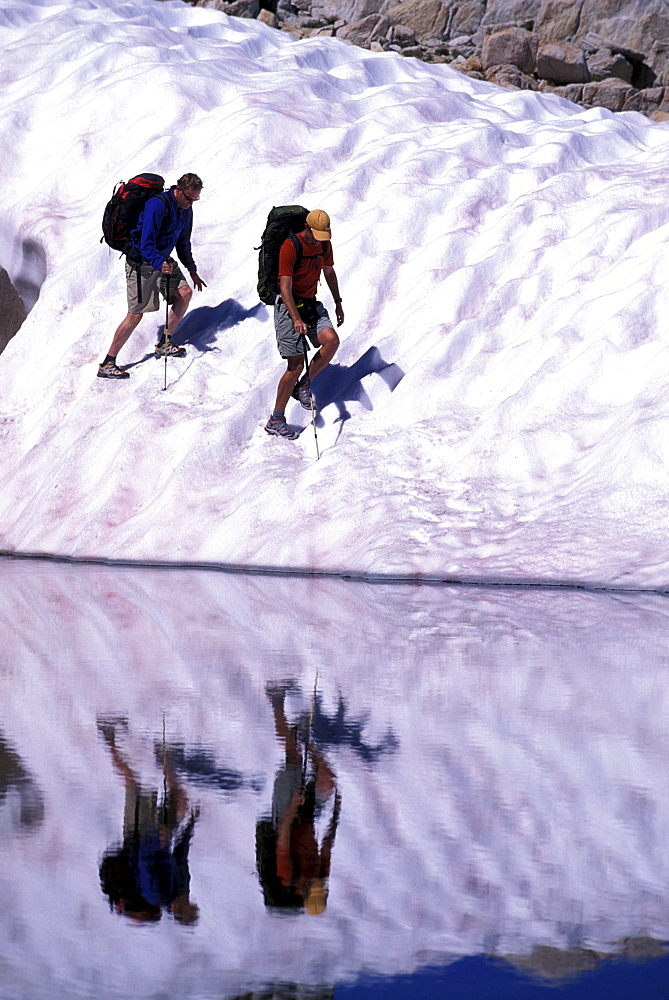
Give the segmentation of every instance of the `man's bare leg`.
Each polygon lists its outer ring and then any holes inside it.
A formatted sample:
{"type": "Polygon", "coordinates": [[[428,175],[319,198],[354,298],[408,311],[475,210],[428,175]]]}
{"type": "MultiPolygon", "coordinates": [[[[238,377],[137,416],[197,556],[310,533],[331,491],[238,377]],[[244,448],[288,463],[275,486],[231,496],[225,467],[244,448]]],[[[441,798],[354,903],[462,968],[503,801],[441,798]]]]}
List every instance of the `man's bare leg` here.
{"type": "Polygon", "coordinates": [[[279,413],[283,413],[293,390],[303,368],[303,358],[299,355],[292,356],[287,359],[287,369],[279,381],[275,406],[275,412],[279,413]]]}
{"type": "Polygon", "coordinates": [[[142,313],[128,313],[117,329],[108,352],[109,357],[116,358],[118,354],[138,325],[142,317],[142,313]]]}
{"type": "MultiPolygon", "coordinates": [[[[299,355],[287,358],[287,369],[279,381],[275,407],[275,412],[283,413],[303,369],[303,357],[299,355]]],[[[326,328],[318,334],[317,339],[321,347],[309,364],[309,378],[312,379],[329,364],[339,346],[339,337],[332,328],[326,328]]]]}
{"type": "Polygon", "coordinates": [[[317,340],[321,346],[309,364],[309,369],[308,374],[311,381],[327,366],[334,356],[339,346],[340,342],[338,335],[332,328],[327,328],[318,333],[317,340]]]}
{"type": "Polygon", "coordinates": [[[192,289],[187,285],[183,285],[177,290],[177,294],[168,314],[168,328],[165,332],[169,337],[173,336],[178,326],[186,312],[190,303],[192,296],[192,289]]]}

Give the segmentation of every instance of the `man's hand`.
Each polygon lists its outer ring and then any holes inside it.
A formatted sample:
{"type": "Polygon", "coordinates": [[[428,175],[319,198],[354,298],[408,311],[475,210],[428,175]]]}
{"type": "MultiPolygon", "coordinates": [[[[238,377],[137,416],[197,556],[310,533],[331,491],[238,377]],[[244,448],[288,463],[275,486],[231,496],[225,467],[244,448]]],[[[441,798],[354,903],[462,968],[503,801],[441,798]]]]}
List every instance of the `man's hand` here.
{"type": "Polygon", "coordinates": [[[164,260],[161,270],[163,274],[171,274],[173,269],[173,263],[164,260]]]}
{"type": "Polygon", "coordinates": [[[336,313],[337,325],[340,326],[344,323],[344,313],[343,308],[341,302],[337,302],[335,307],[336,313]]]}
{"type": "Polygon", "coordinates": [[[279,276],[279,288],[281,300],[286,308],[293,323],[294,329],[298,336],[306,335],[308,329],[306,324],[302,319],[298,311],[293,297],[292,286],[292,276],[279,276]]]}
{"type": "Polygon", "coordinates": [[[201,291],[203,290],[203,287],[207,287],[206,283],[201,279],[196,271],[189,271],[190,275],[196,290],[201,291]]]}

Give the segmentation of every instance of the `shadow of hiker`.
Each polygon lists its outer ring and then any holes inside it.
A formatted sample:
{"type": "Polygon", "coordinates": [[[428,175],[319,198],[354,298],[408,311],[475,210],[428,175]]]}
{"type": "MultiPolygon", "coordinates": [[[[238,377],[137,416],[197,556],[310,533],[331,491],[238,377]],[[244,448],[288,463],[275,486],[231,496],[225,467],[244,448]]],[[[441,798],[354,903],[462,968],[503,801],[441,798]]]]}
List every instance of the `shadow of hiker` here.
{"type": "Polygon", "coordinates": [[[250,309],[246,309],[234,299],[228,299],[213,307],[205,306],[196,308],[186,314],[174,335],[173,342],[179,346],[191,345],[203,353],[217,349],[214,343],[217,333],[235,326],[245,320],[261,315],[267,308],[261,301],[250,309]]]}
{"type": "Polygon", "coordinates": [[[187,777],[192,784],[213,788],[225,792],[235,792],[245,787],[260,792],[264,786],[264,779],[260,777],[246,776],[242,773],[218,764],[212,752],[201,746],[187,747],[182,743],[167,743],[166,748],[156,740],[154,744],[154,753],[156,761],[159,765],[166,750],[176,773],[187,777]]]}
{"type": "MultiPolygon", "coordinates": [[[[246,309],[234,299],[228,299],[215,306],[204,306],[196,308],[186,314],[172,339],[176,346],[191,345],[202,353],[219,350],[214,343],[217,332],[234,327],[246,319],[262,315],[262,311],[268,308],[260,302],[250,309],[246,309]]],[[[136,361],[121,366],[125,371],[156,358],[153,351],[136,361]]],[[[164,332],[164,323],[159,326],[156,342],[161,342],[164,332]]]]}
{"type": "MultiPolygon", "coordinates": [[[[152,359],[157,360],[154,352],[152,351],[151,353],[147,353],[141,358],[136,361],[126,363],[120,366],[123,370],[127,371],[142,364],[143,364],[152,359]]],[[[161,334],[162,337],[162,331],[161,334]]]]}
{"type": "MultiPolygon", "coordinates": [[[[338,420],[343,423],[352,417],[346,406],[346,402],[358,402],[366,409],[372,411],[373,405],[362,383],[363,379],[372,374],[379,374],[392,393],[406,373],[397,364],[385,362],[376,346],[372,346],[355,362],[349,366],[331,363],[313,379],[312,388],[315,405],[319,411],[334,402],[339,412],[338,420]]],[[[317,426],[324,426],[323,418],[319,416],[317,420],[317,426]]]]}
{"type": "Polygon", "coordinates": [[[15,804],[16,808],[11,817],[12,824],[25,830],[37,827],[43,822],[45,810],[43,793],[33,776],[27,768],[19,755],[5,739],[0,730],[0,808],[8,801],[8,806],[12,809],[12,792],[16,798],[15,804]]]}
{"type": "Polygon", "coordinates": [[[390,728],[379,741],[372,743],[364,740],[364,730],[369,718],[369,712],[356,718],[348,714],[348,708],[340,692],[336,709],[333,715],[328,715],[323,709],[322,700],[319,694],[315,695],[312,722],[312,730],[314,738],[321,746],[348,746],[368,765],[375,765],[383,755],[395,753],[399,747],[399,739],[390,728]]]}

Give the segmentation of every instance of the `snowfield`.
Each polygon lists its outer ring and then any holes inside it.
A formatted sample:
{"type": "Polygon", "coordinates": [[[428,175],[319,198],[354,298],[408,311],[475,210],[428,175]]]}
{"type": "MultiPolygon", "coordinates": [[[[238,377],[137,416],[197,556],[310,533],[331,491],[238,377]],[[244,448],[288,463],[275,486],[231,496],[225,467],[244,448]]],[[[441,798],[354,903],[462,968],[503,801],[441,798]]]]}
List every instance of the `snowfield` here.
{"type": "Polygon", "coordinates": [[[17,278],[27,268],[42,288],[27,321],[1,357],[0,550],[81,557],[259,566],[378,576],[659,588],[668,587],[669,353],[666,342],[669,130],[637,115],[580,109],[554,96],[504,91],[451,70],[322,38],[298,42],[265,26],[178,3],[149,0],[7,0],[0,11],[2,182],[0,262],[17,278]],[[116,181],[148,168],[173,181],[190,168],[205,179],[204,195],[195,210],[194,253],[208,290],[197,296],[176,340],[187,344],[188,358],[170,363],[167,392],[152,350],[161,314],[145,319],[118,358],[133,374],[124,384],[96,379],[97,367],[126,308],[122,261],[98,243],[102,209],[116,181]],[[322,459],[317,463],[307,413],[291,402],[286,418],[306,431],[293,443],[263,433],[282,366],[275,347],[271,313],[255,297],[256,247],[271,205],[297,202],[328,210],[346,317],[335,365],[315,383],[322,459]]]}

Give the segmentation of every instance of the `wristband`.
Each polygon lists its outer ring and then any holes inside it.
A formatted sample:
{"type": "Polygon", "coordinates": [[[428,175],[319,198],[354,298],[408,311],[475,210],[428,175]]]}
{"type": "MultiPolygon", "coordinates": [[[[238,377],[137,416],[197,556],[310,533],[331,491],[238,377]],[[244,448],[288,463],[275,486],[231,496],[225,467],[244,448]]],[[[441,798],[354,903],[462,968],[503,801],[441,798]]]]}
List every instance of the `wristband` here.
{"type": "Polygon", "coordinates": [[[335,298],[334,301],[335,304],[341,304],[342,300],[341,298],[335,298]]]}

